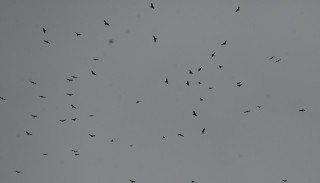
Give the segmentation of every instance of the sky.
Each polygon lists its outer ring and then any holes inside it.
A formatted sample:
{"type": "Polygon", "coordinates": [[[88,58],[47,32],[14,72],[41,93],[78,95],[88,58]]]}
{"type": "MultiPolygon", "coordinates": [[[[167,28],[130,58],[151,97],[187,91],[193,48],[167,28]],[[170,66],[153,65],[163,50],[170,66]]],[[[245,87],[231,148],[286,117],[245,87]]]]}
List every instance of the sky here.
{"type": "Polygon", "coordinates": [[[57,183],[61,182],[76,183],[129,183],[134,180],[138,183],[207,183],[282,183],[284,179],[289,183],[319,183],[320,99],[319,95],[320,79],[320,30],[319,13],[320,0],[166,0],[67,0],[1,0],[0,5],[0,124],[0,183],[57,183]]]}

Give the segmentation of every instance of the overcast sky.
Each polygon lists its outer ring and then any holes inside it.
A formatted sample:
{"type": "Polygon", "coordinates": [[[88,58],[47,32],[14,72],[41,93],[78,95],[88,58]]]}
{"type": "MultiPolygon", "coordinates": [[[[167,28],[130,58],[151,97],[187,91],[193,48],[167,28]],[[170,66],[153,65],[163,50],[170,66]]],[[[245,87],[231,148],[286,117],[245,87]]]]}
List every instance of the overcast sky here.
{"type": "Polygon", "coordinates": [[[320,123],[320,73],[320,18],[319,0],[108,0],[1,0],[0,7],[0,96],[0,147],[0,183],[130,183],[129,179],[142,183],[194,183],[282,183],[285,178],[290,183],[316,183],[320,181],[320,123]],[[69,82],[73,75],[78,77],[69,82]],[[71,150],[78,151],[78,157],[71,150]],[[239,5],[241,11],[235,12],[239,5]],[[152,1],[154,8],[149,7],[152,1]]]}

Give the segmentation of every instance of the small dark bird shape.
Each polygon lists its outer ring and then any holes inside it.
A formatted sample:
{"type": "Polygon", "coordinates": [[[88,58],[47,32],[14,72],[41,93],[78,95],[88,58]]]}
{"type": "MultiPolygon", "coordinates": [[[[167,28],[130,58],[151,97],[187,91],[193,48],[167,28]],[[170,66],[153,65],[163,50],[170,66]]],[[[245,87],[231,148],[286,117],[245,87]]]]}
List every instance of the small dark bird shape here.
{"type": "Polygon", "coordinates": [[[189,81],[188,81],[186,83],[189,87],[189,81]]]}
{"type": "Polygon", "coordinates": [[[212,53],[211,57],[214,57],[216,52],[215,52],[213,53],[212,53]]]}
{"type": "Polygon", "coordinates": [[[158,41],[157,40],[157,38],[153,35],[154,42],[158,41]]]}
{"type": "Polygon", "coordinates": [[[110,26],[108,22],[105,20],[104,19],[104,24],[108,26],[110,26]]]}
{"type": "Polygon", "coordinates": [[[200,97],[200,101],[203,101],[202,97],[201,99],[200,97]]]}
{"type": "Polygon", "coordinates": [[[46,29],[44,28],[42,28],[44,34],[46,34],[46,29]]]}
{"type": "Polygon", "coordinates": [[[136,103],[140,103],[142,101],[137,100],[139,101],[136,101],[136,103]]]}
{"type": "Polygon", "coordinates": [[[137,182],[135,181],[130,179],[128,180],[132,183],[137,182]]]}
{"type": "Polygon", "coordinates": [[[96,75],[96,73],[92,70],[91,69],[91,74],[94,75],[96,75]]]}
{"type": "Polygon", "coordinates": [[[273,59],[275,56],[273,56],[269,58],[269,60],[273,59]]]}
{"type": "Polygon", "coordinates": [[[250,110],[246,110],[246,111],[243,112],[246,113],[250,112],[250,110]]]}
{"type": "Polygon", "coordinates": [[[203,135],[205,132],[205,128],[203,128],[202,133],[203,135]]]}
{"type": "Polygon", "coordinates": [[[239,5],[235,12],[238,12],[240,10],[240,6],[239,5]]]}
{"type": "Polygon", "coordinates": [[[80,155],[79,154],[78,152],[77,154],[73,154],[76,156],[80,155]]]}
{"type": "Polygon", "coordinates": [[[75,94],[69,93],[66,94],[69,96],[71,96],[75,94]]]}
{"type": "Polygon", "coordinates": [[[17,173],[21,173],[21,171],[14,171],[17,173]]]}
{"type": "Polygon", "coordinates": [[[112,44],[114,42],[113,39],[110,39],[109,42],[109,44],[112,44]]]}
{"type": "Polygon", "coordinates": [[[154,6],[152,2],[150,7],[153,9],[154,9],[154,6]]]}
{"type": "Polygon", "coordinates": [[[76,36],[78,36],[83,35],[77,32],[75,32],[76,36]]]}
{"type": "Polygon", "coordinates": [[[113,138],[112,140],[111,138],[110,142],[114,142],[113,138]]]}
{"type": "Polygon", "coordinates": [[[210,90],[214,88],[213,87],[209,87],[210,90]]]}
{"type": "Polygon", "coordinates": [[[164,137],[166,136],[162,136],[162,139],[166,138],[164,137]]]}
{"type": "Polygon", "coordinates": [[[219,64],[219,68],[222,68],[224,66],[220,65],[219,64]]]}
{"type": "Polygon", "coordinates": [[[0,97],[1,100],[7,100],[3,97],[0,97]]]}
{"type": "Polygon", "coordinates": [[[133,145],[130,145],[128,146],[133,147],[133,145]]]}
{"type": "Polygon", "coordinates": [[[94,117],[94,115],[89,115],[90,117],[94,117]]]}
{"type": "Polygon", "coordinates": [[[32,135],[30,132],[26,131],[26,134],[30,136],[32,135]]]}
{"type": "Polygon", "coordinates": [[[50,44],[51,44],[49,41],[45,40],[44,41],[45,43],[50,44]]]}
{"type": "Polygon", "coordinates": [[[193,74],[194,73],[190,70],[189,69],[189,74],[193,74]]]}
{"type": "Polygon", "coordinates": [[[72,104],[70,104],[73,109],[78,109],[72,104]]]}
{"type": "Polygon", "coordinates": [[[73,118],[70,120],[75,121],[77,120],[77,118],[73,118]]]}
{"type": "Polygon", "coordinates": [[[38,96],[41,98],[45,98],[47,97],[40,95],[42,96],[38,96]]]}
{"type": "Polygon", "coordinates": [[[168,78],[166,78],[165,83],[168,84],[168,78]]]}
{"type": "Polygon", "coordinates": [[[276,63],[281,61],[281,59],[280,59],[279,59],[274,62],[276,63]]]}
{"type": "Polygon", "coordinates": [[[184,135],[179,133],[176,135],[182,136],[180,137],[184,137],[184,135]]]}
{"type": "Polygon", "coordinates": [[[79,151],[74,150],[70,150],[75,153],[79,151]]]}
{"type": "Polygon", "coordinates": [[[193,183],[196,182],[192,180],[191,182],[193,183]]]}
{"type": "Polygon", "coordinates": [[[76,79],[77,78],[79,77],[72,75],[71,77],[76,79]]]}
{"type": "Polygon", "coordinates": [[[91,134],[88,135],[91,137],[95,137],[97,135],[91,134]]]}
{"type": "Polygon", "coordinates": [[[198,84],[203,84],[200,82],[198,82],[198,84]]]}
{"type": "Polygon", "coordinates": [[[73,81],[73,79],[66,78],[69,82],[73,81]]]}
{"type": "Polygon", "coordinates": [[[287,182],[287,180],[282,180],[283,182],[287,182]]]}
{"type": "Polygon", "coordinates": [[[43,153],[44,156],[45,154],[45,156],[49,154],[45,153],[43,153]]]}
{"type": "Polygon", "coordinates": [[[302,112],[306,110],[304,109],[300,109],[301,110],[298,110],[302,112]]]}
{"type": "Polygon", "coordinates": [[[36,115],[30,115],[34,118],[36,118],[38,116],[36,115]]]}
{"type": "Polygon", "coordinates": [[[197,117],[198,116],[195,111],[193,111],[193,115],[197,117]]]}
{"type": "Polygon", "coordinates": [[[225,42],[224,42],[220,45],[226,45],[227,41],[226,39],[225,42]]]}
{"type": "Polygon", "coordinates": [[[93,58],[94,61],[98,61],[100,59],[97,58],[93,58]]]}
{"type": "Polygon", "coordinates": [[[65,119],[61,120],[58,121],[62,122],[65,122],[67,120],[65,119]]]}
{"type": "Polygon", "coordinates": [[[202,67],[201,67],[197,69],[199,70],[197,71],[201,71],[202,67]]]}
{"type": "Polygon", "coordinates": [[[261,108],[263,106],[258,106],[256,107],[261,108]]]}
{"type": "Polygon", "coordinates": [[[32,84],[34,84],[34,85],[38,83],[35,82],[30,80],[29,82],[32,84]]]}

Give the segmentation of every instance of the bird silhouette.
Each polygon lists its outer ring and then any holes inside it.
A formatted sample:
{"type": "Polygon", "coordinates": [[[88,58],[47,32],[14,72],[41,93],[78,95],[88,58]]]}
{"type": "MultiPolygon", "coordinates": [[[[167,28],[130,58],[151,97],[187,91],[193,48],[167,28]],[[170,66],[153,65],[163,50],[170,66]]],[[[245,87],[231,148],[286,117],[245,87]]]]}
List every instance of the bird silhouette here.
{"type": "Polygon", "coordinates": [[[212,88],[214,87],[209,87],[210,90],[214,89],[212,88]]]}
{"type": "Polygon", "coordinates": [[[100,59],[97,58],[93,58],[94,61],[98,61],[100,59]]]}
{"type": "Polygon", "coordinates": [[[194,111],[193,110],[193,115],[197,117],[198,116],[196,112],[194,111]]]}
{"type": "Polygon", "coordinates": [[[76,79],[77,78],[79,77],[72,75],[71,77],[76,79]]]}
{"type": "Polygon", "coordinates": [[[43,27],[42,29],[44,34],[46,34],[46,29],[43,27]]]}
{"type": "Polygon", "coordinates": [[[73,79],[66,78],[69,82],[73,81],[73,79]]]}
{"type": "Polygon", "coordinates": [[[274,62],[276,63],[281,61],[281,59],[280,59],[279,59],[274,62]]]}
{"type": "Polygon", "coordinates": [[[38,97],[42,98],[47,98],[45,96],[41,95],[41,96],[38,97]]]}
{"type": "Polygon", "coordinates": [[[224,66],[220,65],[219,64],[219,68],[222,68],[224,66]]]}
{"type": "Polygon", "coordinates": [[[58,121],[62,122],[65,122],[67,120],[65,119],[63,119],[58,121]]]}
{"type": "Polygon", "coordinates": [[[235,12],[238,12],[240,10],[240,6],[239,5],[235,12]]]}
{"type": "Polygon", "coordinates": [[[269,58],[269,60],[273,59],[275,56],[273,56],[269,58]]]}
{"type": "Polygon", "coordinates": [[[166,138],[164,137],[166,136],[162,136],[162,139],[166,138]]]}
{"type": "Polygon", "coordinates": [[[180,133],[176,134],[182,137],[184,137],[184,135],[180,133]]]}
{"type": "Polygon", "coordinates": [[[202,67],[201,67],[197,69],[199,70],[197,71],[201,71],[202,67]]]}
{"type": "Polygon", "coordinates": [[[96,75],[96,73],[92,70],[91,69],[91,74],[94,75],[96,75]]]}
{"type": "Polygon", "coordinates": [[[80,153],[77,153],[73,155],[77,156],[80,155],[78,154],[80,153]]]}
{"type": "Polygon", "coordinates": [[[227,41],[226,39],[225,42],[224,42],[220,45],[226,45],[227,41]]]}
{"type": "Polygon", "coordinates": [[[258,106],[256,107],[261,108],[263,106],[258,106]]]}
{"type": "Polygon", "coordinates": [[[154,8],[154,6],[152,2],[150,6],[153,10],[154,8]]]}
{"type": "Polygon", "coordinates": [[[198,82],[198,84],[202,84],[202,82],[198,82]]]}
{"type": "Polygon", "coordinates": [[[21,173],[21,171],[14,171],[17,173],[21,173]]]}
{"type": "Polygon", "coordinates": [[[70,150],[75,153],[79,151],[74,150],[70,150]]]}
{"type": "Polygon", "coordinates": [[[45,40],[42,41],[46,42],[44,43],[51,44],[49,41],[45,40]]]}
{"type": "Polygon", "coordinates": [[[31,136],[33,134],[29,133],[31,132],[25,131],[27,135],[31,136]]]}
{"type": "Polygon", "coordinates": [[[166,78],[165,83],[168,84],[168,78],[166,78]]]}
{"type": "Polygon", "coordinates": [[[287,180],[282,180],[283,182],[287,182],[287,180]]]}
{"type": "Polygon", "coordinates": [[[112,140],[111,138],[110,142],[114,142],[113,138],[112,140]]]}
{"type": "Polygon", "coordinates": [[[45,153],[43,153],[44,156],[45,154],[45,156],[49,154],[45,153]]]}
{"type": "Polygon", "coordinates": [[[77,120],[77,118],[73,118],[70,120],[75,121],[77,120]]]}
{"type": "Polygon", "coordinates": [[[304,112],[305,110],[306,109],[301,109],[298,111],[304,112]]]}
{"type": "Polygon", "coordinates": [[[34,114],[30,115],[34,118],[37,118],[37,115],[32,115],[34,114]]]}
{"type": "Polygon", "coordinates": [[[157,40],[157,39],[153,34],[153,39],[155,43],[157,40]]]}
{"type": "Polygon", "coordinates": [[[3,97],[0,97],[1,100],[7,100],[3,97]]]}
{"type": "Polygon", "coordinates": [[[188,81],[186,83],[189,87],[189,81],[188,81]]]}
{"type": "Polygon", "coordinates": [[[139,101],[136,101],[136,103],[140,103],[142,101],[137,100],[139,101]]]}
{"type": "Polygon", "coordinates": [[[133,145],[130,145],[128,146],[133,147],[133,145]]]}
{"type": "Polygon", "coordinates": [[[216,52],[215,52],[213,53],[212,53],[211,57],[214,57],[216,52]]]}
{"type": "Polygon", "coordinates": [[[246,110],[246,111],[243,112],[246,113],[250,112],[250,110],[246,110]]]}
{"type": "Polygon", "coordinates": [[[202,97],[201,99],[200,97],[200,101],[203,101],[202,97]]]}
{"type": "Polygon", "coordinates": [[[189,74],[193,74],[194,73],[190,70],[189,69],[189,74]]]}
{"type": "Polygon", "coordinates": [[[108,26],[110,26],[108,22],[105,20],[104,19],[104,24],[108,26]]]}
{"type": "Polygon", "coordinates": [[[128,180],[132,183],[137,182],[135,181],[130,179],[128,180]]]}
{"type": "Polygon", "coordinates": [[[90,117],[94,117],[94,115],[89,115],[90,117]]]}
{"type": "Polygon", "coordinates": [[[71,96],[75,94],[69,93],[66,94],[69,96],[71,96]]]}
{"type": "Polygon", "coordinates": [[[112,44],[114,42],[113,39],[110,39],[109,42],[109,44],[112,44]]]}
{"type": "Polygon", "coordinates": [[[70,104],[73,109],[78,109],[72,104],[70,104]]]}
{"type": "Polygon", "coordinates": [[[75,32],[76,36],[78,36],[83,35],[77,32],[75,32]]]}
{"type": "Polygon", "coordinates": [[[31,80],[29,80],[30,83],[36,85],[34,84],[38,84],[37,83],[31,80]]]}
{"type": "Polygon", "coordinates": [[[95,137],[97,135],[91,134],[88,135],[91,137],[95,137]]]}
{"type": "Polygon", "coordinates": [[[203,128],[202,133],[203,135],[205,132],[205,128],[203,128]]]}

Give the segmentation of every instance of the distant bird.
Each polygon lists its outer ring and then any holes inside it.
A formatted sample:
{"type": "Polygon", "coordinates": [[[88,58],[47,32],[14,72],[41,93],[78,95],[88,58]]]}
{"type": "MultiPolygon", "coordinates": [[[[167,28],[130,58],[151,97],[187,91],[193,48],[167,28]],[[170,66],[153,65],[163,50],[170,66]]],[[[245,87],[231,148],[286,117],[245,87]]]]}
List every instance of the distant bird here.
{"type": "Polygon", "coordinates": [[[73,154],[76,156],[80,155],[79,154],[78,152],[77,154],[73,154]]]}
{"type": "Polygon", "coordinates": [[[79,77],[72,75],[71,77],[76,79],[77,78],[79,77]]]}
{"type": "Polygon", "coordinates": [[[274,62],[276,63],[281,61],[281,59],[280,59],[279,59],[274,62]]]}
{"type": "Polygon", "coordinates": [[[176,135],[182,136],[180,137],[184,137],[184,135],[179,133],[176,135]]]}
{"type": "Polygon", "coordinates": [[[197,117],[198,116],[195,111],[193,111],[193,115],[197,117]]]}
{"type": "Polygon", "coordinates": [[[69,93],[66,94],[69,96],[71,96],[75,94],[69,93]]]}
{"type": "Polygon", "coordinates": [[[165,83],[168,84],[168,78],[166,78],[165,83]]]}
{"type": "Polygon", "coordinates": [[[92,70],[91,69],[91,74],[94,75],[96,75],[96,73],[92,70]]]}
{"type": "Polygon", "coordinates": [[[21,173],[21,171],[14,171],[17,173],[21,173]]]}
{"type": "Polygon", "coordinates": [[[38,96],[41,98],[45,98],[47,97],[40,95],[42,96],[38,96]]]}
{"type": "Polygon", "coordinates": [[[94,117],[94,115],[89,115],[90,117],[94,117]]]}
{"type": "Polygon", "coordinates": [[[133,145],[130,145],[128,146],[133,147],[133,145]]]}
{"type": "Polygon", "coordinates": [[[74,150],[70,150],[75,153],[79,151],[74,150]]]}
{"type": "Polygon", "coordinates": [[[69,105],[74,109],[78,109],[72,104],[69,105]]]}
{"type": "Polygon", "coordinates": [[[78,36],[83,35],[77,32],[75,32],[76,36],[78,36]]]}
{"type": "Polygon", "coordinates": [[[220,45],[226,45],[227,41],[226,39],[225,42],[224,42],[220,45]]]}
{"type": "Polygon", "coordinates": [[[152,2],[150,7],[153,9],[154,9],[154,6],[152,2]]]}
{"type": "Polygon", "coordinates": [[[287,182],[287,180],[282,180],[283,182],[287,182]]]}
{"type": "Polygon", "coordinates": [[[275,56],[273,56],[269,58],[269,60],[273,59],[275,56]]]}
{"type": "Polygon", "coordinates": [[[7,100],[3,97],[0,97],[1,100],[7,100]]]}
{"type": "Polygon", "coordinates": [[[205,132],[205,128],[203,128],[202,133],[203,135],[205,132]]]}
{"type": "Polygon", "coordinates": [[[110,142],[114,142],[113,138],[112,140],[111,138],[110,142]]]}
{"type": "Polygon", "coordinates": [[[29,133],[31,132],[25,131],[27,135],[31,136],[33,134],[29,133]]]}
{"type": "Polygon", "coordinates": [[[58,121],[62,122],[65,122],[67,120],[65,119],[63,119],[58,121]]]}
{"type": "Polygon", "coordinates": [[[201,99],[200,97],[200,101],[203,101],[202,97],[201,99]]]}
{"type": "Polygon", "coordinates": [[[198,84],[203,84],[200,82],[198,82],[198,84]]]}
{"type": "Polygon", "coordinates": [[[37,83],[31,80],[29,81],[31,84],[35,84],[33,85],[37,84],[37,83]]]}
{"type": "Polygon", "coordinates": [[[45,156],[49,154],[45,153],[43,153],[44,156],[45,154],[45,156]]]}
{"type": "Polygon", "coordinates": [[[306,109],[301,109],[298,111],[304,112],[305,110],[306,109]]]}
{"type": "Polygon", "coordinates": [[[189,81],[188,81],[186,83],[189,87],[189,81]]]}
{"type": "Polygon", "coordinates": [[[224,66],[220,65],[219,64],[219,68],[222,68],[224,66]]]}
{"type": "Polygon", "coordinates": [[[37,118],[37,115],[32,115],[34,114],[30,115],[34,118],[37,118]]]}
{"type": "Polygon", "coordinates": [[[243,112],[246,113],[250,112],[250,110],[246,110],[246,111],[243,112]]]}
{"type": "Polygon", "coordinates": [[[202,67],[201,67],[197,69],[199,70],[197,71],[201,71],[202,67]]]}
{"type": "Polygon", "coordinates": [[[43,27],[42,26],[43,33],[46,34],[46,29],[43,27]]]}
{"type": "Polygon", "coordinates": [[[77,118],[73,118],[70,120],[75,121],[77,120],[77,118]]]}
{"type": "Polygon", "coordinates": [[[69,82],[73,81],[73,79],[66,78],[69,82]]]}
{"type": "Polygon", "coordinates": [[[238,12],[240,10],[240,6],[239,5],[235,12],[238,12]]]}
{"type": "Polygon", "coordinates": [[[105,20],[104,19],[104,24],[108,26],[110,26],[108,22],[105,20]]]}
{"type": "Polygon", "coordinates": [[[45,40],[44,41],[45,43],[50,44],[51,44],[49,41],[45,40]]]}
{"type": "Polygon", "coordinates": [[[164,137],[166,136],[162,136],[162,139],[166,138],[164,137]]]}
{"type": "Polygon", "coordinates": [[[97,58],[93,58],[94,61],[98,61],[100,59],[97,58]]]}
{"type": "Polygon", "coordinates": [[[193,180],[190,182],[195,183],[195,181],[193,180]]]}
{"type": "Polygon", "coordinates": [[[213,87],[209,87],[210,90],[214,88],[213,87]]]}
{"type": "Polygon", "coordinates": [[[256,107],[261,108],[263,106],[258,106],[256,107]]]}
{"type": "Polygon", "coordinates": [[[109,42],[109,44],[112,44],[114,42],[113,39],[110,39],[109,42]]]}
{"type": "Polygon", "coordinates": [[[88,135],[91,137],[95,137],[97,135],[91,134],[88,135]]]}
{"type": "Polygon", "coordinates": [[[214,57],[216,52],[215,52],[213,53],[212,53],[211,57],[214,57]]]}
{"type": "Polygon", "coordinates": [[[189,69],[189,74],[193,74],[194,73],[190,70],[189,69]]]}
{"type": "Polygon", "coordinates": [[[142,101],[137,100],[139,101],[136,101],[136,103],[140,103],[142,101]]]}
{"type": "Polygon", "coordinates": [[[154,42],[158,41],[157,40],[157,38],[153,35],[154,42]]]}
{"type": "Polygon", "coordinates": [[[128,180],[132,183],[137,182],[135,181],[130,179],[128,180]]]}

